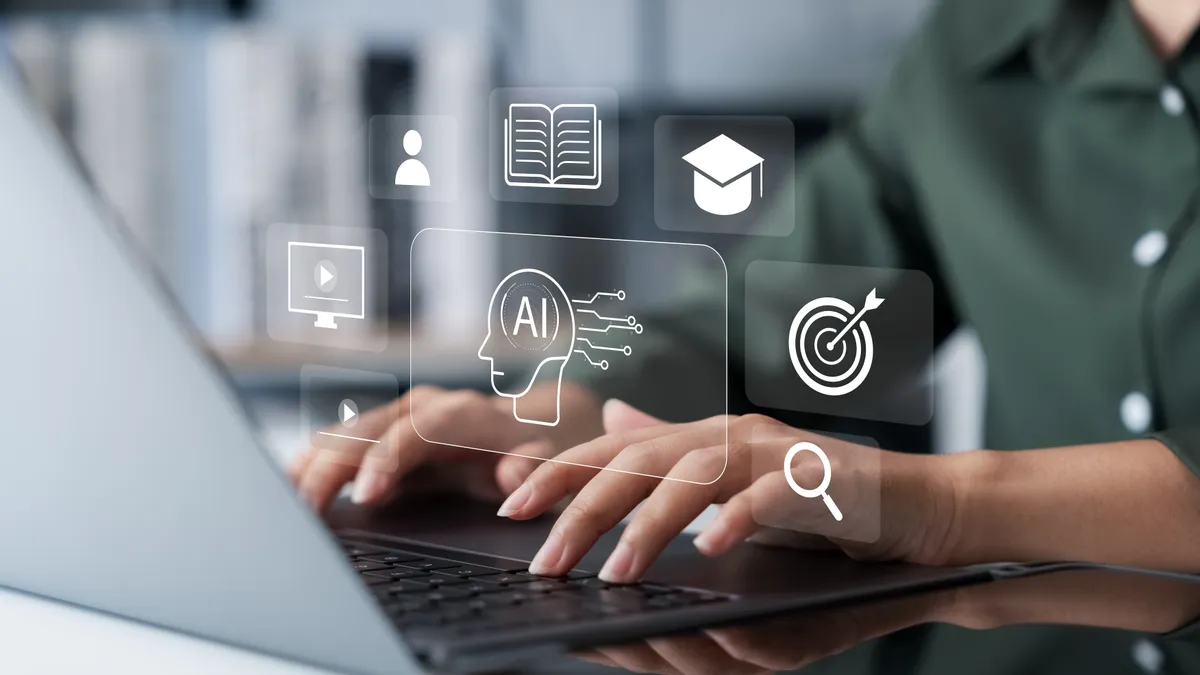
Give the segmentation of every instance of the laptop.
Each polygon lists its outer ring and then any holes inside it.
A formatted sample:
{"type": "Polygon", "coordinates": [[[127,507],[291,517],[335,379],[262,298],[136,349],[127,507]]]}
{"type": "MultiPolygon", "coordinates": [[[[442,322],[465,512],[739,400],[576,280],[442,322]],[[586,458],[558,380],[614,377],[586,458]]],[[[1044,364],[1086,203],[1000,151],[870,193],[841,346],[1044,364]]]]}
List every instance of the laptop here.
{"type": "Polygon", "coordinates": [[[325,523],[305,507],[258,439],[233,387],[119,228],[105,221],[104,212],[48,123],[31,108],[16,82],[0,78],[0,124],[6,149],[0,157],[0,210],[5,254],[0,270],[4,324],[0,345],[6,442],[5,465],[0,474],[0,585],[195,635],[345,672],[394,673],[495,668],[551,653],[815,607],[992,579],[1000,568],[939,569],[907,565],[863,565],[836,556],[748,547],[717,561],[703,559],[684,541],[672,547],[643,583],[616,587],[601,582],[593,573],[613,539],[606,539],[580,569],[558,579],[532,577],[526,567],[547,525],[502,522],[487,508],[458,500],[434,506],[399,504],[393,513],[339,509],[325,523]]]}

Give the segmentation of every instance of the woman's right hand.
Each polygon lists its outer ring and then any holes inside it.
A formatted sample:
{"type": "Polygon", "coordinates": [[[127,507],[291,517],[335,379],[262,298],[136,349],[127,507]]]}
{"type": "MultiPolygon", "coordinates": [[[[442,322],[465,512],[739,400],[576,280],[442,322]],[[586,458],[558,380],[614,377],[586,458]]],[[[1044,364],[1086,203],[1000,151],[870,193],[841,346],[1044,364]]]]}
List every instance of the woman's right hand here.
{"type": "MultiPolygon", "coordinates": [[[[543,459],[599,430],[599,403],[583,389],[564,384],[561,394],[565,414],[563,428],[549,428],[519,423],[514,417],[511,400],[468,390],[445,390],[434,387],[416,387],[397,400],[362,414],[354,434],[377,443],[322,434],[319,448],[313,445],[300,452],[288,466],[288,474],[302,497],[315,511],[326,509],[346,483],[353,482],[352,499],[357,504],[376,505],[409,488],[458,490],[486,500],[499,500],[514,491],[543,459]],[[425,438],[452,439],[456,445],[495,448],[508,455],[428,442],[418,435],[410,415],[417,411],[425,438]]],[[[533,391],[526,395],[533,401],[543,398],[556,406],[558,392],[533,391]]]]}

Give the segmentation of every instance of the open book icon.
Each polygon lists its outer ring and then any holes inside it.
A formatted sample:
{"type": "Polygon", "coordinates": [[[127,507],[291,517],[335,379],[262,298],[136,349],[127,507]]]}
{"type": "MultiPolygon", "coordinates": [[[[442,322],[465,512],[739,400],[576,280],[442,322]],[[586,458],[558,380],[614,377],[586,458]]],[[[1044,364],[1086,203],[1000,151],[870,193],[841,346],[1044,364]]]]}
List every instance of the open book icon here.
{"type": "Polygon", "coordinates": [[[598,189],[602,181],[602,126],[595,104],[563,104],[552,108],[544,104],[522,103],[509,105],[504,131],[505,182],[511,186],[575,189],[598,189]]]}

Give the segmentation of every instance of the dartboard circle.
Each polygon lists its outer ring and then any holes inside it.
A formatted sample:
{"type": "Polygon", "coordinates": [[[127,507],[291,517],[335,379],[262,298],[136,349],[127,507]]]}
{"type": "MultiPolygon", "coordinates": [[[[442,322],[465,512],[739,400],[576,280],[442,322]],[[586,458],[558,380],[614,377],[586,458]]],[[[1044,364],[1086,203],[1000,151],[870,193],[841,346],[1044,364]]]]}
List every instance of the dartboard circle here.
{"type": "Polygon", "coordinates": [[[844,362],[848,351],[852,358],[848,366],[832,375],[824,373],[813,365],[808,346],[816,343],[832,330],[828,327],[818,329],[812,342],[807,339],[809,333],[820,319],[832,319],[844,325],[855,316],[855,307],[838,298],[826,297],[812,300],[798,311],[791,322],[788,338],[789,356],[794,369],[807,386],[818,393],[828,396],[841,396],[853,392],[866,380],[873,362],[873,339],[866,320],[858,321],[842,341],[843,351],[834,359],[826,359],[819,352],[815,355],[818,361],[827,366],[835,366],[844,362]]]}

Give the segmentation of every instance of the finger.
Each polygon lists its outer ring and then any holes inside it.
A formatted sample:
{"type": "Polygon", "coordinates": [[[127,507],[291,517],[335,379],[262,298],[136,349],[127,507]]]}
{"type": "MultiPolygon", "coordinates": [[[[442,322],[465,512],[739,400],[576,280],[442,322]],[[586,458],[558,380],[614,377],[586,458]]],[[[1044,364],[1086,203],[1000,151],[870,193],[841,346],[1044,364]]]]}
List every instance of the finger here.
{"type": "Polygon", "coordinates": [[[558,518],[544,543],[530,565],[531,573],[557,577],[570,571],[603,534],[612,528],[634,509],[653,489],[659,480],[653,477],[603,471],[583,487],[558,518]]]}
{"type": "Polygon", "coordinates": [[[291,460],[288,465],[286,472],[289,479],[294,487],[298,488],[301,480],[311,462],[317,453],[315,448],[310,446],[297,453],[291,460]]]}
{"type": "Polygon", "coordinates": [[[354,503],[362,505],[376,505],[383,502],[403,477],[426,460],[427,446],[413,431],[410,418],[405,417],[395,423],[379,440],[379,444],[365,457],[356,477],[351,498],[354,503]]]}
{"type": "Polygon", "coordinates": [[[694,539],[693,543],[700,552],[709,556],[718,556],[727,552],[735,546],[763,528],[753,517],[753,505],[756,499],[763,499],[762,492],[767,491],[776,494],[775,481],[784,482],[781,472],[762,476],[747,489],[733,496],[726,502],[712,522],[694,539]]]}
{"type": "Polygon", "coordinates": [[[647,474],[657,477],[665,476],[672,466],[690,450],[717,445],[725,441],[725,426],[720,417],[708,420],[686,424],[649,427],[627,433],[606,436],[575,447],[558,455],[555,460],[535,469],[518,492],[528,487],[521,509],[515,510],[511,517],[519,519],[531,518],[544,512],[569,494],[577,493],[600,473],[599,469],[647,474]],[[620,454],[631,458],[644,455],[645,459],[637,469],[638,462],[628,462],[627,467],[613,463],[620,454]]]}
{"type": "MultiPolygon", "coordinates": [[[[701,439],[710,440],[711,433],[692,430],[631,445],[623,451],[606,467],[578,490],[577,494],[558,519],[543,546],[531,564],[530,570],[538,574],[557,575],[567,573],[596,542],[598,538],[617,524],[658,486],[661,477],[669,474],[677,464],[701,439]]],[[[522,491],[529,489],[528,500],[521,510],[524,516],[546,505],[541,500],[563,496],[574,487],[556,480],[566,472],[539,468],[514,496],[525,499],[522,491]]],[[[682,476],[698,473],[699,463],[693,462],[685,467],[682,476]]],[[[714,451],[710,455],[724,462],[724,447],[719,454],[714,451]]],[[[628,561],[628,550],[617,560],[628,561]]]]}
{"type": "Polygon", "coordinates": [[[301,497],[317,512],[323,511],[338,494],[343,486],[353,479],[357,469],[356,465],[351,462],[346,454],[329,451],[319,451],[309,465],[300,481],[299,490],[301,497]]]}
{"type": "Polygon", "coordinates": [[[354,475],[371,440],[385,432],[398,413],[403,399],[398,399],[386,405],[375,408],[362,414],[356,427],[354,437],[347,435],[333,435],[318,432],[312,439],[312,445],[301,453],[293,463],[289,471],[303,498],[315,508],[323,508],[354,475]]]}
{"type": "Polygon", "coordinates": [[[496,483],[505,494],[512,494],[544,460],[554,457],[557,450],[553,443],[544,439],[540,439],[522,444],[513,449],[497,463],[495,470],[496,483]]]}
{"type": "Polygon", "coordinates": [[[723,501],[739,489],[730,482],[720,481],[708,484],[699,484],[690,477],[713,475],[714,471],[720,471],[727,459],[725,446],[717,446],[688,453],[669,473],[666,479],[657,486],[625,529],[618,543],[599,574],[600,578],[611,583],[630,583],[639,578],[660,554],[670,541],[711,504],[723,501]]]}
{"type": "Polygon", "coordinates": [[[618,399],[610,399],[604,403],[602,411],[603,426],[606,434],[620,433],[657,425],[666,424],[663,420],[651,416],[618,399]]]}
{"type": "MultiPolygon", "coordinates": [[[[358,504],[375,505],[384,502],[401,479],[427,460],[434,446],[417,432],[412,415],[398,420],[364,459],[356,479],[352,499],[358,504]]],[[[452,428],[483,430],[493,428],[497,413],[487,398],[475,391],[462,391],[421,394],[420,400],[414,399],[411,408],[416,415],[420,405],[421,427],[427,431],[452,428]]]]}

